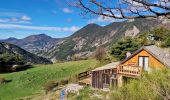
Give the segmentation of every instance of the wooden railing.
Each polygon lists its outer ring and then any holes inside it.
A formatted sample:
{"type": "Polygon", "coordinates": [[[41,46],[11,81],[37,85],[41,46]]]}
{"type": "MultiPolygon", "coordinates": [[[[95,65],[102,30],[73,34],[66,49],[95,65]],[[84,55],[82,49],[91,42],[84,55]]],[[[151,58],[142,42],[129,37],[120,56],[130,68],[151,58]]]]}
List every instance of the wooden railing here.
{"type": "Polygon", "coordinates": [[[103,88],[109,88],[110,85],[105,83],[103,84],[103,88]]]}
{"type": "Polygon", "coordinates": [[[90,71],[86,71],[86,72],[79,73],[78,76],[78,80],[82,80],[90,77],[90,71]]]}
{"type": "Polygon", "coordinates": [[[117,68],[117,72],[118,74],[122,74],[127,76],[131,76],[134,77],[132,76],[137,77],[141,75],[142,68],[138,66],[132,65],[119,65],[117,68]]]}

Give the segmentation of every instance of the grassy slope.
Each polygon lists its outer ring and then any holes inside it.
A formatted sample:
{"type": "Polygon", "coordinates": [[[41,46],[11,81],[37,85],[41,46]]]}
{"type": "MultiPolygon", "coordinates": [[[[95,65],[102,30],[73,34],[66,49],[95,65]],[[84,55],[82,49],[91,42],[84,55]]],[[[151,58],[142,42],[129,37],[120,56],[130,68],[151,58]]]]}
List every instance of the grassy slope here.
{"type": "Polygon", "coordinates": [[[10,100],[22,97],[31,95],[37,93],[42,92],[43,88],[42,86],[48,81],[51,80],[57,80],[59,81],[63,79],[67,79],[70,77],[87,70],[90,68],[94,68],[96,64],[96,61],[94,60],[85,60],[83,61],[79,61],[71,62],[61,63],[50,65],[43,65],[35,66],[34,68],[26,70],[26,71],[12,73],[6,74],[0,74],[0,76],[4,77],[9,80],[13,80],[11,82],[4,84],[0,86],[0,100],[10,100]]]}

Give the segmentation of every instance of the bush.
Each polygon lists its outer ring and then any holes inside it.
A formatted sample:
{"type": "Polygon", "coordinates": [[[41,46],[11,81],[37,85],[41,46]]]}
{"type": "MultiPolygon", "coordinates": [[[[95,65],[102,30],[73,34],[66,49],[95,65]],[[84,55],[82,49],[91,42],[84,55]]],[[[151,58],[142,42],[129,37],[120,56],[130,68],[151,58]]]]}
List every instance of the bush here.
{"type": "Polygon", "coordinates": [[[5,78],[1,77],[0,78],[0,84],[2,84],[6,82],[5,78]]]}
{"type": "Polygon", "coordinates": [[[14,72],[17,71],[22,71],[28,69],[32,67],[31,65],[12,65],[14,66],[10,67],[10,71],[14,72]]]}
{"type": "Polygon", "coordinates": [[[164,41],[161,45],[161,47],[170,47],[170,37],[169,37],[165,40],[164,41]]]}
{"type": "Polygon", "coordinates": [[[104,57],[105,59],[106,53],[106,49],[102,47],[98,47],[100,48],[97,48],[94,54],[94,58],[99,61],[103,60],[104,57]]]}
{"type": "Polygon", "coordinates": [[[78,75],[74,75],[76,76],[70,76],[68,80],[69,83],[73,82],[71,83],[76,83],[78,81],[78,77],[77,79],[78,75]]]}
{"type": "Polygon", "coordinates": [[[157,28],[148,32],[143,33],[138,36],[138,41],[143,45],[148,45],[155,44],[162,47],[170,47],[170,30],[166,28],[162,27],[158,28],[157,28]],[[152,36],[153,39],[151,39],[152,36]]]}
{"type": "Polygon", "coordinates": [[[169,100],[170,98],[170,70],[160,70],[162,71],[158,71],[151,73],[153,74],[144,74],[142,78],[139,80],[130,80],[132,81],[128,84],[124,86],[119,89],[117,90],[119,91],[114,92],[112,96],[113,100],[169,100]]]}
{"type": "Polygon", "coordinates": [[[12,66],[14,65],[24,65],[25,64],[23,60],[21,59],[23,58],[18,55],[7,53],[2,53],[4,54],[0,54],[0,72],[6,72],[17,71],[17,68],[15,67],[12,66]]]}
{"type": "Polygon", "coordinates": [[[58,82],[51,80],[53,81],[48,81],[44,86],[44,88],[47,94],[48,91],[49,92],[59,85],[58,82]]]}
{"type": "Polygon", "coordinates": [[[67,80],[63,80],[59,83],[62,85],[64,85],[68,84],[69,81],[67,80]]]}
{"type": "Polygon", "coordinates": [[[79,91],[79,95],[75,98],[78,100],[83,100],[87,99],[87,100],[91,99],[89,98],[91,94],[92,95],[94,91],[89,88],[91,87],[85,87],[84,89],[79,91]]]}

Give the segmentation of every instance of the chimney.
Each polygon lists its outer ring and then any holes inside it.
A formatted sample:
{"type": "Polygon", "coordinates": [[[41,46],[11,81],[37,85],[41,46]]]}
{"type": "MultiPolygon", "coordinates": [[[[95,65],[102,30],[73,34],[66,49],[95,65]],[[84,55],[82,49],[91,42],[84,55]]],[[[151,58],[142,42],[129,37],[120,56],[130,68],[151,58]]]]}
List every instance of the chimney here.
{"type": "Polygon", "coordinates": [[[170,49],[165,55],[166,57],[170,57],[170,49]]]}
{"type": "Polygon", "coordinates": [[[130,56],[131,56],[131,52],[128,51],[126,54],[126,58],[130,56]]]}

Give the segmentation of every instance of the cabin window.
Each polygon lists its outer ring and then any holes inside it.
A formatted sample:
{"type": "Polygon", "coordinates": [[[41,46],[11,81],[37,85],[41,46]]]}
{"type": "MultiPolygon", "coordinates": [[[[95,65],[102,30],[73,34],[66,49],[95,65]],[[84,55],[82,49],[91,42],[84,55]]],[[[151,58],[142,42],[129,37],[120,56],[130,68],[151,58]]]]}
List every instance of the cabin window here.
{"type": "Polygon", "coordinates": [[[144,68],[145,71],[147,71],[149,66],[149,57],[145,56],[139,56],[138,59],[138,65],[144,68]]]}

